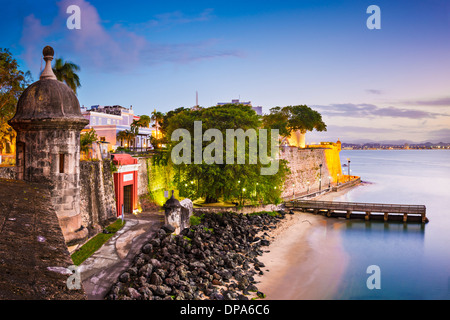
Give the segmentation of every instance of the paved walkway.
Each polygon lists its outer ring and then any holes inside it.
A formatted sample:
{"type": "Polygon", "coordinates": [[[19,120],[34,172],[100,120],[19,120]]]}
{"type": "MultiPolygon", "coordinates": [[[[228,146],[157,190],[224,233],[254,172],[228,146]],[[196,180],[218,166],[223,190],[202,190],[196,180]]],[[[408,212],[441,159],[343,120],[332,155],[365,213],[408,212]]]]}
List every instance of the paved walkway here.
{"type": "Polygon", "coordinates": [[[142,212],[138,216],[130,215],[125,215],[126,225],[120,230],[106,243],[95,253],[81,264],[78,270],[80,272],[83,286],[89,300],[98,300],[103,299],[110,289],[113,284],[117,281],[118,276],[130,266],[134,258],[145,242],[152,238],[155,233],[164,223],[164,213],[148,213],[142,212]]]}

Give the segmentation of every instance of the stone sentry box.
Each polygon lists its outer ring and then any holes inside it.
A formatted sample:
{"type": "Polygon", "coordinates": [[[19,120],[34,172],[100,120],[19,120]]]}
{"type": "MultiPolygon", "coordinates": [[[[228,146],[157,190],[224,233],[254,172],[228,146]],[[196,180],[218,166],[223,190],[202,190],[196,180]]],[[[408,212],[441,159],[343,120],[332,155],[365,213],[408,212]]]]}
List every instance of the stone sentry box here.
{"type": "Polygon", "coordinates": [[[15,116],[8,122],[17,132],[17,148],[16,157],[17,179],[33,182],[37,182],[50,187],[51,191],[51,201],[56,211],[63,234],[67,244],[73,244],[84,241],[89,233],[83,228],[80,212],[80,132],[88,124],[88,120],[82,116],[78,99],[72,90],[64,83],[57,80],[51,68],[51,63],[54,53],[53,49],[48,46],[43,49],[44,58],[46,65],[38,81],[30,85],[23,93],[19,99],[15,116]]]}
{"type": "Polygon", "coordinates": [[[179,234],[181,231],[190,226],[190,218],[193,214],[193,202],[189,199],[183,199],[180,203],[174,196],[174,191],[172,191],[172,195],[170,199],[164,204],[165,216],[165,223],[170,225],[175,228],[174,234],[179,234]]]}

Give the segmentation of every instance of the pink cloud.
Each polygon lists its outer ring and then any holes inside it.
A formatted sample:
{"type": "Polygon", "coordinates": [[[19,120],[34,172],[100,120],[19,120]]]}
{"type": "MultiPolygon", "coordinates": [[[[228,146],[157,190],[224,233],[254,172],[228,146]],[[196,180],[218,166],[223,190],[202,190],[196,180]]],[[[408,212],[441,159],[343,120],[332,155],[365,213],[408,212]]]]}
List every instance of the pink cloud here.
{"type": "MultiPolygon", "coordinates": [[[[156,63],[173,62],[182,63],[204,59],[228,56],[239,56],[239,53],[231,50],[226,51],[214,49],[214,41],[201,41],[197,43],[173,44],[162,44],[152,43],[142,36],[127,29],[121,24],[117,24],[108,29],[105,28],[97,10],[92,4],[84,0],[63,0],[57,3],[59,10],[58,14],[50,25],[43,25],[41,21],[32,14],[24,19],[22,37],[20,43],[25,49],[23,57],[33,71],[37,69],[40,63],[42,48],[48,44],[54,46],[56,57],[61,57],[78,64],[83,68],[91,68],[106,72],[133,70],[136,66],[151,65],[156,63]],[[80,7],[81,15],[81,29],[69,30],[66,25],[67,18],[71,15],[66,12],[69,5],[76,5],[80,7]]],[[[170,20],[179,19],[185,23],[208,20],[211,16],[211,10],[205,10],[200,16],[189,20],[180,13],[170,15],[170,20]]]]}
{"type": "Polygon", "coordinates": [[[33,14],[28,16],[24,20],[24,31],[21,38],[20,42],[24,47],[25,49],[22,55],[22,57],[28,64],[33,70],[40,69],[39,61],[42,61],[42,50],[45,45],[44,39],[49,36],[52,32],[50,26],[43,26],[40,21],[33,14]],[[41,48],[40,50],[37,48],[41,48]]]}

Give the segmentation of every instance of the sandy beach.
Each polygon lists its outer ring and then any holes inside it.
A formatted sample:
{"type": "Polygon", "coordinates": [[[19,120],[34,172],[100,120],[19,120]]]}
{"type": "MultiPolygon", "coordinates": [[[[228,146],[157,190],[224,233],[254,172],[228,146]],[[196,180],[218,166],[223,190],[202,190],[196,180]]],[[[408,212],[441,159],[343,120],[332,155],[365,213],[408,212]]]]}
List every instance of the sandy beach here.
{"type": "MultiPolygon", "coordinates": [[[[286,219],[270,234],[273,238],[267,251],[258,259],[266,265],[262,269],[265,274],[255,276],[259,290],[266,294],[266,299],[273,300],[301,300],[332,299],[337,290],[349,260],[347,255],[342,246],[339,230],[343,223],[342,221],[308,213],[297,212],[293,215],[286,215],[286,219]]],[[[346,189],[341,191],[328,193],[315,198],[326,201],[330,201],[345,194],[351,189],[346,189]]]]}

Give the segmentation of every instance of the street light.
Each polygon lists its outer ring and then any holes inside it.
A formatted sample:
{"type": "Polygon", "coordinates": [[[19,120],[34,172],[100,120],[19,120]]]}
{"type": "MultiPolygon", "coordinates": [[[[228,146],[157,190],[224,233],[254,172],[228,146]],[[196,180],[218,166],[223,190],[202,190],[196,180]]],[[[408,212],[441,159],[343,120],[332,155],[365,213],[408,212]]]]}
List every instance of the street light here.
{"type": "Polygon", "coordinates": [[[347,158],[348,166],[347,165],[348,173],[348,178],[350,182],[350,161],[351,163],[350,158],[347,158]]]}
{"type": "Polygon", "coordinates": [[[331,176],[329,176],[329,184],[328,188],[332,187],[331,186],[331,176]]]}
{"type": "Polygon", "coordinates": [[[321,191],[321,176],[322,164],[319,165],[320,169],[320,173],[319,184],[319,191],[321,191]]]}
{"type": "Polygon", "coordinates": [[[337,186],[339,186],[339,178],[340,174],[338,172],[337,177],[337,186]]]}
{"type": "Polygon", "coordinates": [[[295,197],[295,192],[294,194],[295,190],[295,184],[293,184],[293,200],[295,197]]]}

